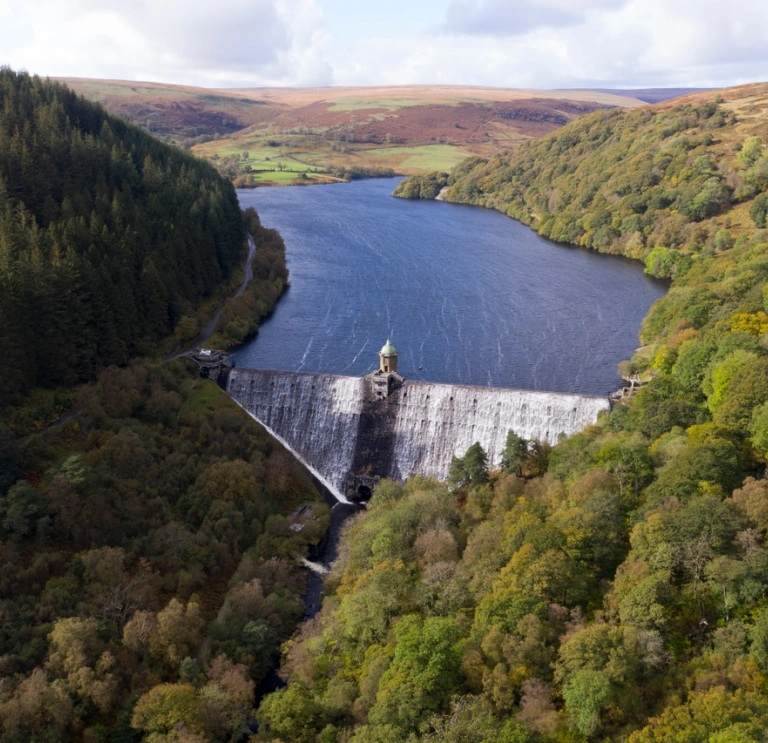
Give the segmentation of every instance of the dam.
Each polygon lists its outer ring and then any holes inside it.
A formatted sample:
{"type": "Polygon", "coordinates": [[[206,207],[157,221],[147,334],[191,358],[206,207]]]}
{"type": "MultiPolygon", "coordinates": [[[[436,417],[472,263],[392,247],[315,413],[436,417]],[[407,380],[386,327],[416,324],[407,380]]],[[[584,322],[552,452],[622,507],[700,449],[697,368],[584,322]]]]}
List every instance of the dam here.
{"type": "Polygon", "coordinates": [[[509,429],[526,439],[539,439],[554,444],[561,434],[570,435],[595,422],[599,413],[610,408],[608,398],[598,396],[422,382],[404,380],[397,372],[397,353],[388,341],[380,353],[380,370],[364,377],[236,368],[230,372],[226,388],[233,399],[279,438],[336,492],[366,500],[380,478],[387,477],[402,481],[417,474],[446,479],[453,456],[463,456],[469,446],[478,441],[487,453],[490,467],[499,466],[509,429]]]}

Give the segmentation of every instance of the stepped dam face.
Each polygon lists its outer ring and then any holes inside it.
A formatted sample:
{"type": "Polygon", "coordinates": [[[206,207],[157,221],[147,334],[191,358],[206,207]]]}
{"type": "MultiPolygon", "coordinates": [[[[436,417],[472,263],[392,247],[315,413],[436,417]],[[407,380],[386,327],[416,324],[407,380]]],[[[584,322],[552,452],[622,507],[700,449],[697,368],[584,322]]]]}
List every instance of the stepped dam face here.
{"type": "Polygon", "coordinates": [[[406,381],[383,398],[376,394],[370,378],[234,368],[229,376],[228,389],[231,396],[262,424],[282,440],[337,493],[353,493],[365,498],[381,476],[401,480],[416,475],[428,475],[446,479],[453,455],[462,456],[473,443],[479,442],[488,454],[490,466],[498,466],[509,429],[527,439],[537,438],[554,444],[560,434],[569,435],[596,421],[599,412],[610,407],[606,397],[406,381]]]}

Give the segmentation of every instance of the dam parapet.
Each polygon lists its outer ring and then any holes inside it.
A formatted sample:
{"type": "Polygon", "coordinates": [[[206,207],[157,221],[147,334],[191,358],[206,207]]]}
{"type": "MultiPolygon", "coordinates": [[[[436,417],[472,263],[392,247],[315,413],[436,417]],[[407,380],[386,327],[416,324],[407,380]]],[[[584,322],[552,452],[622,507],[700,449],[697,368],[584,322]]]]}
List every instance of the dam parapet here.
{"type": "Polygon", "coordinates": [[[393,369],[386,372],[399,378],[387,382],[387,394],[383,396],[374,379],[377,373],[362,378],[342,376],[235,368],[230,372],[227,388],[232,397],[259,421],[280,436],[298,455],[341,493],[366,500],[380,479],[387,476],[402,481],[416,474],[446,479],[453,455],[462,456],[470,445],[480,441],[493,468],[499,466],[509,429],[526,439],[538,439],[554,444],[561,434],[570,435],[597,421],[598,413],[609,408],[608,397],[405,381],[393,369]]]}

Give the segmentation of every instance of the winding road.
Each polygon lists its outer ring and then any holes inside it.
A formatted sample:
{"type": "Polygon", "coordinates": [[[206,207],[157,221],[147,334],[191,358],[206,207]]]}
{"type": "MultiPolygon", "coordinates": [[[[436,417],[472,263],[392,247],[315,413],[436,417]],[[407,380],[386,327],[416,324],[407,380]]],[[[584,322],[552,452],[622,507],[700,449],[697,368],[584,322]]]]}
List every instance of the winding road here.
{"type": "MultiPolygon", "coordinates": [[[[165,356],[163,361],[166,362],[176,359],[187,354],[202,345],[213,333],[224,309],[225,305],[221,306],[205,326],[199,336],[194,342],[179,350],[165,356]]],[[[245,273],[244,280],[232,297],[235,298],[242,294],[253,279],[253,272],[252,261],[255,254],[256,246],[252,236],[248,234],[248,242],[249,248],[244,267],[245,273]]]]}

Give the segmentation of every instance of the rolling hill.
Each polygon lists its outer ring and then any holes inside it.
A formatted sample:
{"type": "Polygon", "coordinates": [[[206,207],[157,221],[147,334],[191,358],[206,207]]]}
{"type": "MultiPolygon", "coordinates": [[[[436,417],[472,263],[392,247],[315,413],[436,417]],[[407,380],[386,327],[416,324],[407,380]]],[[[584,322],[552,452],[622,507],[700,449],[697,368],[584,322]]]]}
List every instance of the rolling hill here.
{"type": "MultiPolygon", "coordinates": [[[[632,111],[610,110],[589,115],[550,135],[488,159],[472,158],[457,166],[446,181],[449,186],[443,199],[495,208],[527,224],[551,239],[645,260],[654,249],[675,250],[673,258],[652,264],[651,272],[668,278],[684,274],[702,254],[711,254],[718,231],[728,231],[730,238],[719,237],[723,245],[756,228],[750,212],[768,186],[768,159],[761,149],[768,136],[768,84],[754,84],[713,92],[701,92],[632,111]]],[[[434,188],[433,175],[402,184],[397,195],[419,196],[418,185],[428,179],[427,197],[434,188]]]]}
{"type": "Polygon", "coordinates": [[[532,138],[539,138],[585,114],[613,107],[631,108],[645,105],[643,101],[623,92],[571,90],[543,91],[451,86],[412,86],[353,88],[270,88],[217,90],[125,81],[106,81],[69,78],[62,80],[75,91],[163,137],[193,148],[194,153],[207,158],[239,185],[323,181],[390,170],[407,174],[450,168],[470,154],[486,156],[532,138]]]}

